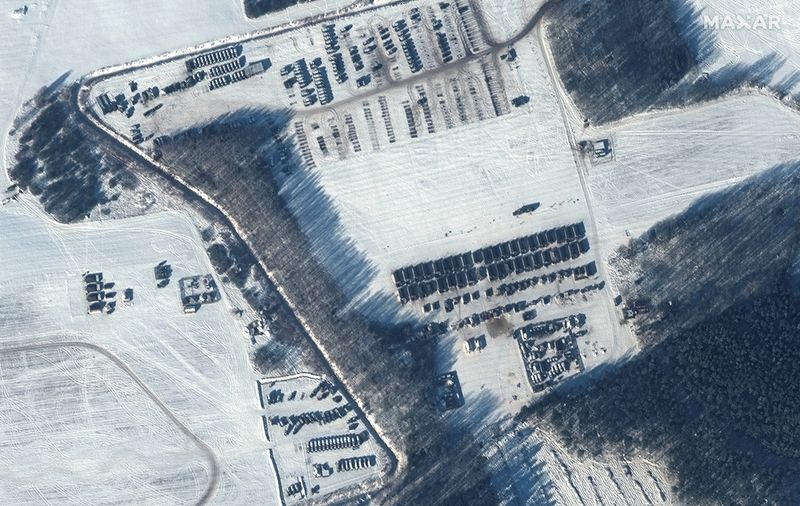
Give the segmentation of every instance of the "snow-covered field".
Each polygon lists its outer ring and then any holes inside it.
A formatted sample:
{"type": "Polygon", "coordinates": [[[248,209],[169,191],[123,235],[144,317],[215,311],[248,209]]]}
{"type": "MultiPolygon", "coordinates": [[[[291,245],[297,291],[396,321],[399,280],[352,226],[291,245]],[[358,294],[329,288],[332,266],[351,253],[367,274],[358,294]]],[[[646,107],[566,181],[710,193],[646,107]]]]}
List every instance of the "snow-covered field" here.
{"type": "MultiPolygon", "coordinates": [[[[715,58],[704,64],[704,69],[712,72],[730,65],[751,65],[765,57],[776,56],[780,64],[772,84],[776,84],[800,71],[800,4],[790,0],[692,0],[699,12],[700,18],[698,22],[700,26],[707,24],[707,30],[713,30],[716,40],[715,45],[718,53],[715,58]]],[[[789,91],[796,93],[800,92],[800,85],[796,84],[789,91]]]]}
{"type": "MultiPolygon", "coordinates": [[[[596,459],[591,457],[577,458],[562,447],[556,438],[538,429],[529,439],[541,445],[537,454],[538,459],[543,462],[550,478],[552,498],[556,504],[563,505],[610,504],[633,505],[663,505],[676,503],[671,492],[671,484],[664,468],[655,463],[637,457],[596,459]]],[[[515,449],[508,449],[513,456],[515,449]]]]}
{"type": "Polygon", "coordinates": [[[28,340],[28,351],[3,351],[0,355],[0,383],[3,387],[0,405],[0,463],[4,470],[0,492],[0,499],[4,504],[49,503],[73,504],[110,503],[174,504],[196,502],[207,487],[212,486],[213,462],[168,419],[120,367],[98,351],[75,346],[43,347],[45,340],[39,337],[28,340]]]}
{"type": "Polygon", "coordinates": [[[3,444],[14,447],[15,465],[26,471],[5,474],[0,492],[0,503],[11,504],[36,500],[35,485],[52,498],[64,493],[66,502],[113,503],[127,485],[158,503],[197,500],[213,478],[209,460],[193,443],[172,437],[176,427],[141,393],[147,388],[195,436],[212,450],[221,473],[212,493],[218,502],[239,503],[256,495],[270,502],[277,501],[274,476],[271,472],[260,417],[254,372],[249,359],[245,322],[235,318],[227,298],[190,315],[182,313],[177,278],[213,271],[196,229],[186,217],[172,212],[125,220],[64,226],[48,221],[26,198],[9,204],[0,210],[0,258],[9,259],[0,275],[0,344],[3,348],[74,341],[94,344],[118,360],[117,364],[94,352],[64,348],[25,352],[26,361],[12,360],[4,367],[3,406],[16,406],[4,415],[3,426],[14,428],[4,433],[3,444]],[[88,315],[81,273],[100,270],[118,292],[117,310],[110,314],[88,315]],[[174,268],[173,281],[165,288],[157,289],[152,267],[166,259],[174,268]],[[104,467],[102,481],[86,479],[86,468],[104,467]],[[133,305],[122,304],[122,290],[134,288],[133,305]],[[42,405],[44,395],[59,396],[56,406],[42,405]],[[62,489],[60,485],[76,479],[83,487],[62,489]],[[37,470],[46,480],[32,480],[31,470],[37,470]],[[143,382],[137,386],[123,368],[143,382]],[[58,411],[57,406],[69,406],[69,412],[58,411]],[[111,458],[116,465],[101,466],[111,458]]]}
{"type": "Polygon", "coordinates": [[[800,159],[797,147],[800,140],[800,114],[767,97],[754,95],[731,98],[686,110],[642,116],[611,130],[596,130],[589,135],[596,139],[611,136],[614,144],[614,161],[588,167],[590,187],[598,229],[609,253],[618,246],[639,235],[657,222],[685,209],[696,199],[706,194],[721,190],[757,173],[782,163],[800,159]]]}
{"type": "Polygon", "coordinates": [[[485,454],[489,460],[493,484],[499,489],[502,505],[523,504],[529,505],[554,504],[569,506],[600,505],[658,505],[675,504],[676,500],[672,497],[670,477],[662,466],[638,457],[625,458],[609,456],[599,459],[592,457],[578,458],[566,451],[554,436],[538,428],[525,424],[505,433],[486,446],[485,454]]]}
{"type": "Polygon", "coordinates": [[[489,36],[493,41],[502,42],[511,39],[521,31],[537,11],[545,4],[547,0],[481,0],[474,3],[481,15],[489,36]]]}

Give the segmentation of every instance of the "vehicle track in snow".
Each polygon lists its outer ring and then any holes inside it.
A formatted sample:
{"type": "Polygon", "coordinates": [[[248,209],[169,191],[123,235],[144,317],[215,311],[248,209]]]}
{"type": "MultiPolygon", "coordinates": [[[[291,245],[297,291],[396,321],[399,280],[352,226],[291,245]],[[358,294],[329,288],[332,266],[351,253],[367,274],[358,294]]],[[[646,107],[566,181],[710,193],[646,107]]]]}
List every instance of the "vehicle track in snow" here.
{"type": "Polygon", "coordinates": [[[87,342],[77,341],[64,341],[16,346],[0,347],[0,353],[33,352],[37,351],[76,348],[89,350],[100,354],[108,359],[128,376],[140,389],[179,430],[200,449],[206,458],[209,465],[209,481],[203,493],[196,504],[200,505],[209,503],[216,492],[220,482],[221,473],[218,459],[212,448],[192,432],[125,362],[112,352],[101,346],[87,342]]]}

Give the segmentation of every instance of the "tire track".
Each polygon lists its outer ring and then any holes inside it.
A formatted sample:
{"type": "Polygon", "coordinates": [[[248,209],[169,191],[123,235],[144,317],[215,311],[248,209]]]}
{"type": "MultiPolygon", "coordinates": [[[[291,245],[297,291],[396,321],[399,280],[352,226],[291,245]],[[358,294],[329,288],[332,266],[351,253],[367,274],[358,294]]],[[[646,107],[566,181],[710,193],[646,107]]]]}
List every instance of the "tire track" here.
{"type": "Polygon", "coordinates": [[[587,504],[582,495],[580,491],[577,487],[573,479],[573,472],[566,464],[555,450],[551,450],[551,453],[561,467],[565,475],[567,482],[575,495],[577,499],[579,504],[587,504]]]}
{"type": "Polygon", "coordinates": [[[99,353],[108,359],[128,376],[175,426],[203,452],[210,466],[210,476],[208,485],[196,504],[200,505],[209,503],[218,489],[221,475],[218,459],[212,448],[192,432],[136,374],[125,362],[116,355],[103,347],[91,343],[78,341],[65,341],[39,344],[7,347],[0,349],[1,353],[7,353],[46,350],[50,350],[62,348],[78,348],[85,349],[99,353]]]}

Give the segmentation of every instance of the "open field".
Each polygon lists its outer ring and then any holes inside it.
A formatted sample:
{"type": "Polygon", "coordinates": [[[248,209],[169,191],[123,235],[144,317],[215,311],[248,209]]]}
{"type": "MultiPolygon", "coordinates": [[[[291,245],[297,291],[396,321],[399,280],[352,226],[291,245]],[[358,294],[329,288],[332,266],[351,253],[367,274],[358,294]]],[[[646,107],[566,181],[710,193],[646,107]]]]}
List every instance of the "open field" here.
{"type": "Polygon", "coordinates": [[[588,135],[594,139],[612,137],[614,161],[590,166],[588,177],[600,235],[606,243],[605,250],[609,253],[618,246],[639,235],[657,222],[681,211],[703,195],[729,187],[742,180],[774,166],[800,158],[796,148],[799,138],[800,115],[773,99],[756,95],[729,98],[689,110],[646,115],[627,122],[616,128],[590,130],[588,135]]]}
{"type": "Polygon", "coordinates": [[[537,455],[546,468],[551,479],[554,502],[559,505],[611,504],[642,505],[666,505],[676,503],[670,496],[670,483],[664,476],[664,470],[658,465],[639,458],[627,459],[623,457],[599,459],[576,458],[557,444],[554,439],[546,437],[541,431],[536,434],[545,442],[537,455]]]}
{"type": "MultiPolygon", "coordinates": [[[[558,439],[543,429],[529,424],[523,424],[495,438],[486,448],[486,456],[491,460],[494,473],[494,485],[504,490],[500,504],[557,505],[579,506],[588,504],[601,505],[609,504],[635,506],[676,504],[676,499],[672,497],[670,477],[662,466],[641,458],[606,455],[601,456],[575,455],[566,449],[558,439]]],[[[507,429],[508,425],[499,424],[495,430],[507,429]]]]}
{"type": "Polygon", "coordinates": [[[145,503],[182,504],[199,501],[206,489],[214,489],[216,462],[176,427],[117,364],[97,351],[70,344],[47,346],[46,339],[38,338],[21,351],[3,350],[0,356],[0,381],[3,386],[3,401],[0,405],[0,421],[6,429],[0,439],[0,459],[5,470],[0,497],[6,504],[25,504],[38,502],[81,503],[145,503]]]}
{"type": "MultiPolygon", "coordinates": [[[[179,214],[161,214],[111,223],[87,223],[70,226],[57,225],[38,212],[25,197],[2,208],[0,221],[5,237],[0,243],[0,257],[21,259],[0,274],[0,328],[4,350],[24,345],[78,341],[100,346],[126,367],[194,436],[208,446],[217,463],[219,476],[208,476],[211,468],[198,448],[169,436],[175,429],[142,395],[141,390],[100,356],[80,351],[26,352],[30,357],[24,370],[7,370],[11,375],[9,387],[26,391],[16,409],[28,408],[32,424],[7,435],[4,443],[16,446],[27,458],[25,466],[46,474],[51,483],[62,483],[79,474],[84,461],[75,461],[65,454],[55,461],[42,451],[38,431],[47,430],[41,424],[42,383],[26,379],[46,376],[59,400],[75,408],[75,419],[51,422],[75,430],[54,435],[54,452],[68,443],[74,455],[111,444],[101,434],[117,432],[125,441],[113,447],[116,465],[110,468],[104,482],[83,485],[78,496],[67,490],[67,501],[113,502],[126,484],[143,482],[141,476],[166,481],[148,492],[160,501],[199,499],[207,486],[217,501],[236,503],[254,495],[276,499],[277,489],[269,464],[266,442],[261,428],[255,376],[249,360],[245,323],[234,318],[228,300],[202,306],[196,314],[184,314],[177,285],[178,278],[212,271],[195,227],[179,214]],[[88,305],[81,275],[88,270],[103,272],[107,296],[117,300],[113,313],[87,314],[88,305]],[[172,281],[164,288],[157,288],[153,267],[164,259],[173,267],[172,281]],[[129,427],[138,423],[155,437],[139,442],[140,448],[127,455],[136,434],[129,427]],[[133,288],[133,299],[129,304],[122,301],[125,288],[133,288]],[[97,382],[101,370],[107,382],[97,382]],[[101,433],[100,441],[88,434],[101,433]]],[[[9,496],[2,501],[12,503],[20,490],[34,485],[23,472],[9,476],[9,496]]]]}
{"type": "Polygon", "coordinates": [[[798,77],[800,70],[800,7],[795,2],[775,0],[692,0],[704,17],[717,26],[707,28],[714,33],[714,54],[708,61],[702,62],[702,70],[710,72],[713,80],[715,72],[729,67],[752,68],[755,75],[764,70],[764,62],[774,59],[775,65],[766,83],[780,91],[793,94],[800,92],[798,77]]]}
{"type": "Polygon", "coordinates": [[[488,37],[492,40],[497,41],[508,40],[517,34],[529,21],[536,12],[545,4],[546,0],[482,0],[474,2],[476,8],[479,13],[488,37]]]}

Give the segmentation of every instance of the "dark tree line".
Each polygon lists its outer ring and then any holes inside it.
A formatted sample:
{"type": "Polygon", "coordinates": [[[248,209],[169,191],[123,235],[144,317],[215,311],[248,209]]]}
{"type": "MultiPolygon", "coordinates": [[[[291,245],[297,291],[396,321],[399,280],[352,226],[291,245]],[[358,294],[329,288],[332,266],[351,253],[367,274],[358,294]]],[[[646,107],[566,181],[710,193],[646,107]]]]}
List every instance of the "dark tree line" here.
{"type": "MultiPolygon", "coordinates": [[[[407,459],[408,468],[382,496],[381,502],[399,504],[491,504],[496,502],[478,445],[469,439],[454,438],[449,425],[443,421],[435,397],[434,341],[423,340],[412,343],[406,338],[407,332],[382,326],[349,308],[349,299],[315,254],[309,239],[286,204],[296,195],[284,191],[279,181],[305,170],[292,142],[286,135],[291,115],[283,111],[244,111],[204,126],[191,129],[166,141],[160,148],[162,159],[174,173],[211,196],[245,231],[249,245],[270,270],[291,301],[325,347],[353,390],[364,402],[364,409],[374,415],[379,425],[407,459]]],[[[324,199],[313,197],[300,203],[313,208],[298,211],[305,213],[329,212],[329,208],[316,208],[324,199]]],[[[261,359],[267,360],[288,350],[272,349],[261,352],[261,359]]],[[[356,257],[353,261],[355,274],[370,267],[356,257]]],[[[223,267],[226,260],[218,248],[214,253],[223,267]]],[[[346,249],[339,254],[358,256],[356,249],[346,249]]]]}
{"type": "Polygon", "coordinates": [[[256,18],[271,13],[276,12],[305,1],[314,1],[312,0],[243,0],[246,15],[250,18],[256,18]]]}
{"type": "Polygon", "coordinates": [[[646,109],[659,101],[662,94],[681,80],[695,64],[693,52],[675,19],[675,3],[670,0],[607,0],[579,1],[567,0],[557,3],[549,14],[548,37],[559,73],[566,89],[586,118],[598,123],[608,122],[646,109]]]}
{"type": "Polygon", "coordinates": [[[216,272],[222,276],[224,282],[231,281],[240,289],[244,288],[246,283],[250,276],[253,267],[256,261],[251,252],[243,242],[237,239],[230,237],[227,241],[221,242],[215,242],[207,248],[207,252],[216,272]]]}
{"type": "Polygon", "coordinates": [[[105,156],[98,146],[97,139],[85,130],[70,103],[70,89],[52,90],[46,87],[41,89],[33,99],[34,113],[26,122],[19,126],[19,147],[14,165],[9,170],[10,177],[24,190],[28,190],[40,199],[46,211],[62,222],[73,222],[84,218],[97,206],[108,201],[102,183],[105,174],[109,174],[111,187],[119,185],[128,189],[134,188],[138,182],[135,176],[118,160],[105,156]]]}
{"type": "Polygon", "coordinates": [[[702,14],[690,0],[563,0],[553,4],[547,15],[549,21],[547,34],[561,80],[584,117],[594,123],[610,122],[647,110],[688,105],[718,98],[742,88],[768,88],[784,101],[800,82],[800,73],[777,76],[784,63],[784,58],[776,53],[766,55],[754,62],[729,64],[709,74],[702,73],[702,64],[714,59],[719,51],[715,32],[702,25],[702,14]]]}

